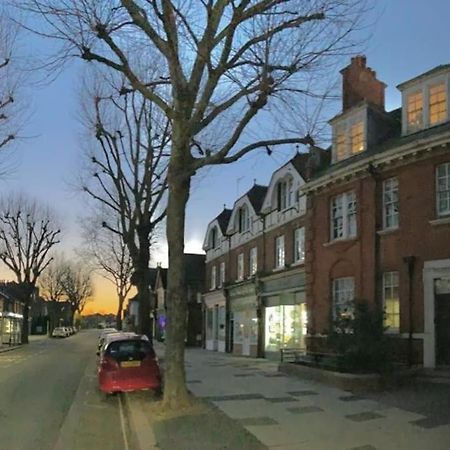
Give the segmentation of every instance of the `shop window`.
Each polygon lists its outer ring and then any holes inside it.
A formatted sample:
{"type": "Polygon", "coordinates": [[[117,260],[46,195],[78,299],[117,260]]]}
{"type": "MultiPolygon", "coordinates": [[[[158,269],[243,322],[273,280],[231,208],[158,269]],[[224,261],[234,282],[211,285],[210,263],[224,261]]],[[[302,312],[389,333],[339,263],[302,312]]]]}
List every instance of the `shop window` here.
{"type": "Polygon", "coordinates": [[[244,254],[242,253],[240,253],[237,258],[237,280],[239,281],[243,280],[244,276],[244,254]]]}
{"type": "Polygon", "coordinates": [[[275,268],[284,268],[285,264],[285,254],[284,239],[284,235],[275,238],[275,268]]]}
{"type": "Polygon", "coordinates": [[[445,163],[437,167],[436,174],[436,190],[437,208],[438,216],[445,216],[450,214],[450,163],[445,163]]]}
{"type": "Polygon", "coordinates": [[[388,229],[397,228],[399,224],[399,197],[398,182],[397,178],[391,178],[384,181],[383,184],[383,228],[388,229]]]}
{"type": "Polygon", "coordinates": [[[398,333],[400,328],[400,313],[399,290],[399,272],[385,272],[383,275],[383,295],[384,317],[384,326],[387,328],[387,332],[398,333]]]}

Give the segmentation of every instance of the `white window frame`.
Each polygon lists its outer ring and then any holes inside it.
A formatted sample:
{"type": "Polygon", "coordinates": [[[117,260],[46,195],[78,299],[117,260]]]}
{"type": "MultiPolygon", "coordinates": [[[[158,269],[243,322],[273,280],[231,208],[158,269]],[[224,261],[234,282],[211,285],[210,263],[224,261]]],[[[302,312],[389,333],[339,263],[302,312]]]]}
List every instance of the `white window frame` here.
{"type": "Polygon", "coordinates": [[[367,111],[363,110],[350,117],[344,118],[333,126],[332,162],[336,163],[363,152],[367,149],[368,134],[367,131],[367,111]],[[361,138],[358,141],[361,147],[354,151],[354,142],[353,130],[355,130],[357,126],[362,126],[362,134],[358,133],[357,136],[361,138]]]}
{"type": "Polygon", "coordinates": [[[450,216],[450,162],[449,162],[438,165],[436,168],[436,209],[438,217],[446,216],[450,216]],[[441,209],[441,200],[444,200],[447,205],[444,209],[441,209]],[[444,169],[444,175],[440,177],[439,173],[441,169],[444,169]]]}
{"type": "Polygon", "coordinates": [[[397,177],[393,177],[383,181],[383,229],[397,229],[399,226],[399,185],[397,177]]]}
{"type": "Polygon", "coordinates": [[[444,81],[437,81],[428,86],[428,122],[430,126],[434,126],[446,121],[448,116],[448,102],[447,83],[444,81]],[[431,121],[432,114],[431,110],[432,106],[431,102],[433,93],[431,93],[432,89],[440,87],[442,85],[442,90],[445,97],[444,101],[440,101],[435,103],[435,105],[444,105],[444,109],[437,114],[444,113],[443,118],[434,122],[431,121]]]}
{"type": "Polygon", "coordinates": [[[406,97],[406,126],[407,130],[411,133],[419,130],[423,128],[424,118],[423,119],[424,111],[424,96],[423,91],[421,89],[410,92],[406,97]],[[421,104],[421,108],[416,108],[417,101],[411,102],[411,99],[414,97],[420,98],[421,104]],[[414,113],[415,121],[410,123],[410,114],[414,113]],[[410,110],[410,104],[415,106],[415,110],[410,110]]]}
{"type": "Polygon", "coordinates": [[[357,206],[356,195],[354,191],[348,191],[332,198],[330,204],[330,236],[332,241],[355,238],[357,234],[357,206]]]}
{"type": "Polygon", "coordinates": [[[294,230],[294,263],[299,263],[304,262],[305,258],[305,227],[300,227],[294,230]]]}
{"type": "Polygon", "coordinates": [[[355,286],[354,277],[343,277],[333,279],[332,286],[332,315],[334,320],[338,318],[337,310],[340,309],[340,315],[353,315],[354,311],[355,290],[355,286]]]}
{"type": "Polygon", "coordinates": [[[237,214],[237,224],[238,232],[240,233],[244,233],[250,230],[250,226],[249,209],[247,205],[245,204],[238,209],[237,214]]]}
{"type": "Polygon", "coordinates": [[[277,207],[278,211],[283,211],[290,208],[293,203],[293,180],[291,176],[287,176],[284,178],[279,180],[276,187],[277,191],[276,190],[277,198],[277,207]]]}
{"type": "Polygon", "coordinates": [[[222,287],[225,283],[225,262],[221,262],[219,268],[219,287],[222,287]]]}
{"type": "Polygon", "coordinates": [[[237,281],[242,281],[244,278],[244,253],[239,253],[237,257],[237,281]]]}
{"type": "Polygon", "coordinates": [[[285,267],[285,246],[284,235],[280,235],[282,236],[277,236],[275,239],[275,269],[280,269],[285,267]]]}
{"type": "Polygon", "coordinates": [[[215,265],[211,267],[211,290],[213,290],[217,288],[217,269],[215,265]]]}
{"type": "Polygon", "coordinates": [[[387,321],[386,302],[389,301],[396,301],[398,306],[398,313],[394,313],[398,318],[398,327],[391,327],[387,328],[386,333],[396,334],[400,332],[400,310],[399,287],[399,271],[392,271],[390,272],[383,272],[383,309],[385,317],[384,318],[384,325],[387,321]],[[388,289],[391,292],[389,297],[385,294],[388,289]],[[394,296],[393,293],[396,288],[397,292],[397,296],[394,296]]]}
{"type": "Polygon", "coordinates": [[[257,265],[258,267],[257,260],[257,247],[254,247],[250,249],[249,256],[249,275],[252,276],[256,274],[257,270],[257,265]]]}

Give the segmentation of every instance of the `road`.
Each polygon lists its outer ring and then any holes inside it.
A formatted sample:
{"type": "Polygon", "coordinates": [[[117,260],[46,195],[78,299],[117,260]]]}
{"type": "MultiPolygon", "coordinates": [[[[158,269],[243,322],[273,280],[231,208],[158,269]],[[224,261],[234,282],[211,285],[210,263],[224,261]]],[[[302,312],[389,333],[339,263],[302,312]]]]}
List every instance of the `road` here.
{"type": "Polygon", "coordinates": [[[127,448],[126,436],[127,428],[120,397],[106,397],[97,392],[95,374],[95,354],[98,331],[84,331],[65,339],[43,339],[9,352],[0,354],[0,450],[106,449],[110,450],[127,448]]]}

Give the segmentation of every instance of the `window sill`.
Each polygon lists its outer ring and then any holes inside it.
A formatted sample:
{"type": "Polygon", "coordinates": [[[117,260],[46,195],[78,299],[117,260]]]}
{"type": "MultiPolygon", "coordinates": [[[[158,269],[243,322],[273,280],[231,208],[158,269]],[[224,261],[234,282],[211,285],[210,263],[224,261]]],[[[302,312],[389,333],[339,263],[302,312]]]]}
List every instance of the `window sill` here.
{"type": "Polygon", "coordinates": [[[303,265],[305,264],[305,260],[303,259],[292,263],[291,266],[291,267],[295,267],[298,266],[303,265]]]}
{"type": "Polygon", "coordinates": [[[398,232],[401,229],[398,227],[394,228],[387,228],[377,231],[377,234],[381,236],[387,235],[398,232]]]}
{"type": "Polygon", "coordinates": [[[450,217],[446,216],[448,217],[444,217],[437,219],[429,221],[430,225],[435,226],[441,225],[450,224],[450,217]]]}
{"type": "Polygon", "coordinates": [[[339,239],[337,239],[327,242],[322,245],[325,247],[327,247],[341,243],[349,243],[357,241],[358,238],[355,235],[355,237],[339,239]]]}
{"type": "Polygon", "coordinates": [[[278,272],[283,270],[287,267],[284,266],[280,266],[282,267],[277,267],[273,269],[273,272],[278,272]]]}

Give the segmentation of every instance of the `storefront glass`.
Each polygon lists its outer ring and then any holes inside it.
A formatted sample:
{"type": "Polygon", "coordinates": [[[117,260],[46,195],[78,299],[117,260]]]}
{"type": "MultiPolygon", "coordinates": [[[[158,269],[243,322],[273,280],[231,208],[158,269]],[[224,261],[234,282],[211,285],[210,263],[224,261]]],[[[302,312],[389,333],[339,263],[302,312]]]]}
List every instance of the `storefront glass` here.
{"type": "Polygon", "coordinates": [[[283,305],[268,307],[265,310],[265,350],[268,352],[275,352],[285,347],[304,348],[305,344],[304,340],[306,333],[307,320],[306,309],[306,305],[303,303],[296,305],[283,305]]]}

